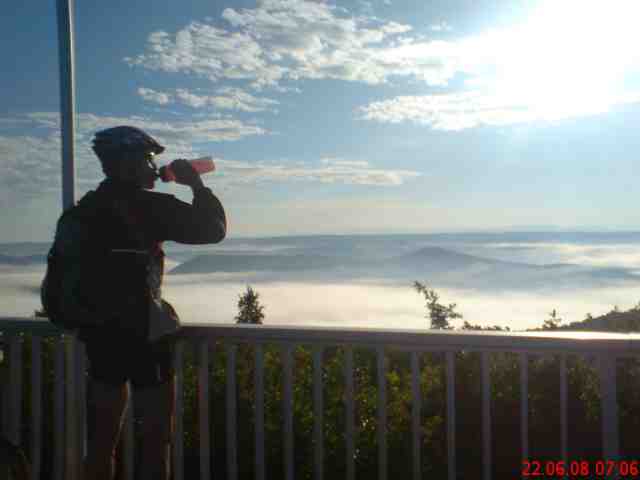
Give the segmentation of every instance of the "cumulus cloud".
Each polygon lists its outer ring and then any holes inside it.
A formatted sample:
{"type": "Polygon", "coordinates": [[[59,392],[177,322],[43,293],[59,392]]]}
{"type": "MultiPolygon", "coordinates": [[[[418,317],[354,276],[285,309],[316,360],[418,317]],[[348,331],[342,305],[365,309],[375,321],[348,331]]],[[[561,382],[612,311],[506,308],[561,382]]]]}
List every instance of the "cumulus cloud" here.
{"type": "Polygon", "coordinates": [[[379,169],[371,167],[367,161],[353,161],[338,159],[322,159],[320,167],[305,163],[284,163],[276,164],[243,162],[230,160],[218,160],[222,168],[228,173],[230,182],[241,183],[304,181],[331,184],[337,183],[355,185],[397,186],[421,175],[419,172],[403,170],[379,169]]]}
{"type": "MultiPolygon", "coordinates": [[[[166,143],[182,143],[186,144],[204,142],[235,141],[247,136],[268,134],[266,130],[261,127],[245,123],[239,120],[226,118],[201,118],[197,122],[187,121],[166,121],[135,115],[126,117],[97,115],[89,113],[79,113],[77,117],[77,137],[88,144],[95,131],[119,125],[132,125],[145,130],[166,143]]],[[[18,119],[28,120],[34,128],[45,128],[60,131],[60,118],[58,112],[33,112],[18,116],[18,119]]]]}
{"type": "Polygon", "coordinates": [[[30,136],[26,135],[13,137],[4,135],[0,135],[0,196],[0,206],[4,208],[9,206],[10,202],[15,201],[15,191],[20,192],[21,197],[32,197],[48,190],[60,189],[60,136],[52,134],[45,137],[30,136]]]}
{"type": "Polygon", "coordinates": [[[369,15],[350,16],[347,10],[327,3],[298,0],[263,0],[253,9],[225,8],[221,18],[231,26],[227,29],[199,22],[192,22],[176,32],[157,31],[149,36],[145,51],[137,56],[124,58],[128,64],[158,71],[187,73],[207,77],[216,82],[222,79],[244,80],[257,89],[267,86],[282,88],[282,81],[308,79],[335,79],[376,84],[386,83],[393,76],[417,77],[432,85],[443,85],[459,70],[458,49],[455,45],[431,41],[420,36],[406,36],[413,30],[411,26],[391,21],[384,21],[369,15]]]}
{"type": "Polygon", "coordinates": [[[138,93],[144,100],[162,105],[165,105],[171,102],[171,96],[161,92],[158,92],[148,88],[139,88],[138,93]]]}
{"type": "MultiPolygon", "coordinates": [[[[59,192],[61,187],[61,176],[60,155],[61,149],[59,112],[32,112],[26,114],[0,119],[0,207],[20,199],[37,197],[47,193],[59,192]],[[20,134],[14,134],[11,129],[16,123],[24,127],[20,134]]],[[[123,117],[98,115],[87,113],[82,113],[77,116],[76,145],[76,181],[80,190],[89,188],[99,182],[103,177],[99,163],[90,148],[92,136],[98,130],[119,125],[132,125],[143,129],[151,134],[167,147],[164,158],[190,157],[204,152],[198,148],[202,143],[238,140],[247,136],[268,134],[264,128],[231,119],[201,119],[197,121],[162,121],[139,116],[123,117]]]]}
{"type": "MultiPolygon", "coordinates": [[[[433,39],[453,30],[452,25],[443,20],[423,27],[423,33],[416,32],[411,25],[381,19],[368,12],[374,5],[368,0],[353,2],[358,14],[329,3],[299,0],[262,0],[253,8],[227,8],[221,13],[222,26],[194,21],[174,32],[158,31],[150,35],[144,52],[124,60],[131,65],[158,71],[194,74],[219,82],[225,80],[243,81],[254,89],[271,88],[286,91],[295,81],[332,79],[378,85],[401,79],[422,81],[428,86],[450,87],[454,78],[460,79],[466,90],[438,95],[396,97],[367,105],[362,112],[364,118],[386,122],[411,121],[443,130],[457,130],[483,125],[495,126],[538,121],[554,121],[604,112],[616,105],[639,102],[640,94],[628,91],[619,79],[624,72],[640,72],[638,56],[624,48],[638,36],[633,23],[636,11],[631,7],[603,10],[596,5],[584,6],[581,2],[581,18],[568,25],[565,18],[573,18],[574,3],[541,2],[527,21],[510,28],[494,29],[470,36],[444,40],[433,39]],[[599,36],[604,23],[615,27],[599,36]]],[[[192,103],[203,105],[212,101],[189,97],[192,103]]],[[[232,105],[248,104],[235,100],[232,105]]]]}
{"type": "Polygon", "coordinates": [[[605,112],[611,107],[640,102],[640,94],[627,94],[611,97],[607,102],[593,103],[586,103],[574,108],[551,110],[540,108],[524,99],[520,100],[504,98],[479,91],[417,96],[399,96],[385,100],[373,102],[358,109],[359,118],[384,123],[397,123],[408,122],[429,126],[437,130],[460,130],[480,126],[496,126],[543,121],[555,121],[577,116],[590,115],[605,112]]]}
{"type": "Polygon", "coordinates": [[[431,30],[435,32],[449,32],[453,30],[451,26],[446,22],[445,21],[441,21],[441,22],[435,24],[430,27],[431,30]]]}
{"type": "Polygon", "coordinates": [[[197,109],[208,107],[216,109],[231,110],[235,110],[253,113],[270,110],[276,112],[274,106],[280,104],[277,100],[261,97],[256,97],[245,91],[239,88],[229,87],[224,87],[217,90],[217,95],[199,95],[186,89],[177,89],[173,92],[161,92],[146,88],[138,88],[138,94],[146,101],[162,105],[178,103],[197,109]]]}
{"type": "MultiPolygon", "coordinates": [[[[132,125],[144,129],[168,147],[162,158],[187,158],[206,153],[201,145],[209,142],[237,140],[248,135],[263,135],[268,133],[260,127],[245,124],[236,120],[222,119],[204,119],[193,122],[156,120],[138,116],[126,117],[105,116],[83,113],[78,115],[76,146],[76,168],[78,187],[91,188],[103,178],[99,164],[90,148],[91,138],[96,131],[118,125],[132,125]]],[[[55,112],[33,112],[15,117],[17,121],[29,126],[34,133],[14,135],[3,133],[3,126],[11,123],[9,118],[2,118],[7,122],[0,122],[0,198],[2,206],[19,198],[38,196],[46,192],[59,192],[61,187],[60,176],[60,124],[59,114],[55,112]]],[[[367,161],[333,158],[320,159],[319,164],[299,162],[266,163],[216,159],[220,172],[216,182],[229,188],[241,185],[263,182],[293,182],[298,181],[360,185],[397,186],[420,175],[414,171],[373,168],[367,161]]]]}

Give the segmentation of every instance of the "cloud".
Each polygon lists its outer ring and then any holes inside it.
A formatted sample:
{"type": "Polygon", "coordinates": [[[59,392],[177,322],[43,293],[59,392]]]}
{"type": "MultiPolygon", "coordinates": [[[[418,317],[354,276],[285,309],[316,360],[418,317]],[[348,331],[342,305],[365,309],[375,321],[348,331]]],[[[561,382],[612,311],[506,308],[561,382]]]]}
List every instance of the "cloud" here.
{"type": "Polygon", "coordinates": [[[31,198],[48,190],[60,190],[61,181],[60,160],[60,136],[52,134],[44,137],[28,136],[10,136],[0,135],[0,187],[0,207],[4,209],[17,200],[16,196],[18,192],[20,198],[31,198]]]}
{"type": "Polygon", "coordinates": [[[431,30],[435,32],[449,32],[453,30],[453,29],[447,22],[443,21],[440,22],[435,24],[430,27],[430,31],[431,30]]]}
{"type": "MultiPolygon", "coordinates": [[[[96,131],[118,125],[132,125],[143,129],[158,138],[161,142],[186,144],[206,142],[235,141],[247,136],[264,135],[269,133],[261,127],[245,123],[237,119],[223,118],[225,119],[205,117],[194,122],[188,121],[164,121],[136,115],[126,117],[97,115],[89,113],[79,113],[77,117],[77,135],[79,140],[88,144],[96,131]]],[[[35,129],[41,129],[60,130],[60,118],[58,112],[32,112],[16,117],[20,120],[28,120],[35,129]]]]}
{"type": "Polygon", "coordinates": [[[503,242],[488,245],[489,248],[494,249],[498,252],[504,251],[508,254],[513,251],[511,257],[524,257],[528,260],[537,257],[544,260],[536,263],[567,263],[592,267],[604,267],[640,269],[640,246],[631,243],[607,244],[583,244],[556,242],[503,242]]]}
{"type": "Polygon", "coordinates": [[[286,182],[297,181],[316,182],[328,184],[369,185],[376,186],[398,186],[422,174],[414,171],[380,169],[372,168],[367,161],[352,161],[336,159],[322,159],[320,167],[305,163],[297,164],[284,163],[276,164],[243,162],[230,160],[219,160],[221,167],[227,174],[229,183],[235,184],[269,182],[286,182]]]}
{"type": "MultiPolygon", "coordinates": [[[[226,8],[222,13],[220,26],[194,21],[174,32],[158,31],[150,35],[144,52],[124,60],[131,65],[158,71],[187,73],[209,78],[214,82],[229,80],[244,82],[254,89],[271,88],[286,90],[296,81],[331,79],[377,85],[399,80],[420,81],[431,87],[450,87],[454,78],[467,90],[434,95],[398,97],[368,104],[363,111],[363,118],[392,123],[410,121],[441,130],[459,130],[483,125],[496,126],[541,121],[553,121],[602,113],[617,105],[639,102],[640,93],[626,90],[622,76],[640,71],[638,55],[624,48],[638,37],[632,21],[638,8],[630,3],[620,8],[603,10],[596,5],[584,7],[576,2],[542,2],[533,9],[526,22],[507,28],[495,29],[468,36],[445,40],[434,39],[454,29],[446,20],[423,26],[420,34],[410,25],[384,20],[366,12],[374,6],[369,0],[354,2],[353,7],[359,14],[329,3],[298,0],[262,0],[253,8],[226,8]],[[577,5],[581,8],[581,18],[567,23],[577,5]]],[[[204,99],[190,99],[201,104],[204,99]]]]}
{"type": "MultiPolygon", "coordinates": [[[[34,198],[47,193],[59,192],[61,188],[61,165],[60,115],[56,112],[33,112],[0,119],[0,207],[5,207],[22,199],[34,198]],[[25,128],[18,134],[11,134],[11,129],[17,122],[25,128]]],[[[139,116],[121,117],[82,113],[77,115],[76,146],[75,152],[77,185],[80,190],[85,190],[96,185],[103,177],[100,165],[90,147],[93,134],[98,130],[119,125],[133,125],[147,131],[168,148],[162,158],[187,158],[206,153],[200,144],[212,142],[233,141],[249,136],[268,134],[264,128],[232,119],[216,119],[204,118],[194,122],[178,121],[162,121],[139,116]]]]}
{"type": "Polygon", "coordinates": [[[416,77],[432,85],[443,85],[459,71],[457,57],[460,53],[456,45],[430,41],[418,35],[406,36],[413,30],[411,26],[366,15],[350,16],[347,10],[327,3],[296,0],[263,0],[253,9],[225,9],[221,17],[232,28],[226,29],[199,22],[193,22],[173,33],[158,31],[149,36],[145,51],[137,56],[124,58],[127,64],[152,70],[174,73],[179,72],[207,77],[215,82],[226,79],[247,81],[254,88],[273,87],[282,88],[282,82],[309,79],[333,79],[361,82],[374,85],[387,82],[393,76],[416,77]]]}
{"type": "Polygon", "coordinates": [[[198,95],[186,89],[176,89],[173,93],[165,92],[160,92],[147,88],[138,88],[138,94],[146,101],[162,105],[178,103],[197,109],[209,107],[226,110],[235,110],[254,113],[268,110],[278,112],[273,107],[279,104],[277,100],[261,97],[263,98],[256,97],[245,91],[239,88],[228,87],[224,87],[217,90],[218,95],[198,95]]]}
{"type": "MultiPolygon", "coordinates": [[[[268,133],[260,127],[245,124],[237,120],[205,118],[194,122],[176,122],[156,120],[138,116],[126,117],[104,116],[81,112],[78,116],[76,142],[76,167],[77,183],[80,190],[85,190],[94,186],[103,178],[99,163],[90,148],[91,140],[95,131],[117,125],[134,125],[148,132],[168,148],[163,154],[162,159],[194,157],[208,152],[201,144],[212,142],[237,140],[247,135],[263,135],[268,133]]],[[[18,135],[3,134],[3,125],[11,125],[10,118],[0,118],[0,205],[5,206],[22,198],[29,198],[60,191],[61,185],[59,114],[55,112],[33,112],[15,117],[17,121],[27,126],[32,133],[22,133],[18,135]]],[[[413,171],[372,168],[367,161],[324,158],[318,164],[285,162],[276,163],[246,162],[222,159],[214,159],[219,166],[220,176],[216,178],[216,183],[227,188],[264,182],[296,182],[300,181],[333,184],[396,186],[421,175],[413,171]]]]}
{"type": "MultiPolygon", "coordinates": [[[[265,323],[269,325],[302,325],[381,328],[428,328],[423,298],[408,285],[388,285],[374,279],[366,279],[348,284],[332,282],[311,285],[288,281],[283,274],[277,282],[256,282],[250,273],[233,274],[185,275],[169,275],[165,277],[164,296],[174,305],[184,322],[207,323],[233,323],[237,310],[238,295],[244,292],[248,281],[259,294],[266,313],[265,323]],[[315,294],[309,296],[310,287],[315,294]]],[[[437,288],[444,304],[455,302],[464,318],[453,323],[458,327],[464,319],[472,324],[509,326],[513,330],[539,327],[553,309],[557,309],[564,324],[585,319],[587,312],[596,316],[609,312],[616,304],[623,310],[634,307],[637,288],[625,287],[613,287],[601,289],[579,288],[570,290],[515,292],[506,291],[497,293],[458,289],[437,288]]],[[[44,272],[41,268],[36,272],[11,272],[0,275],[0,309],[5,316],[29,316],[41,305],[37,292],[44,272]]]]}
{"type": "Polygon", "coordinates": [[[544,121],[556,121],[573,117],[598,114],[617,106],[640,102],[640,93],[611,96],[606,102],[586,103],[571,109],[548,110],[543,108],[537,108],[535,104],[522,100],[503,98],[478,91],[418,96],[400,96],[385,100],[373,102],[358,109],[358,114],[361,119],[387,123],[397,123],[408,122],[429,126],[436,130],[448,130],[453,131],[482,126],[497,126],[544,121]]]}
{"type": "Polygon", "coordinates": [[[139,88],[138,93],[144,100],[162,105],[165,105],[171,102],[171,96],[164,93],[158,92],[148,88],[139,88]]]}

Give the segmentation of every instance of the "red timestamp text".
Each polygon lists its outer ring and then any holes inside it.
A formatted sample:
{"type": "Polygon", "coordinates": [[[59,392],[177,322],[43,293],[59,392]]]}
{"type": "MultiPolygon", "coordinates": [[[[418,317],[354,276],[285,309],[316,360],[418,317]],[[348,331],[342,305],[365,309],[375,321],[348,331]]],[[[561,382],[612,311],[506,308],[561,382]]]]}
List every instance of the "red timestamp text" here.
{"type": "Polygon", "coordinates": [[[544,478],[565,477],[574,478],[578,478],[591,476],[604,477],[617,474],[622,477],[635,478],[640,476],[640,461],[636,460],[624,460],[620,461],[614,460],[601,460],[591,461],[585,460],[563,461],[525,460],[522,462],[521,477],[544,478]]]}

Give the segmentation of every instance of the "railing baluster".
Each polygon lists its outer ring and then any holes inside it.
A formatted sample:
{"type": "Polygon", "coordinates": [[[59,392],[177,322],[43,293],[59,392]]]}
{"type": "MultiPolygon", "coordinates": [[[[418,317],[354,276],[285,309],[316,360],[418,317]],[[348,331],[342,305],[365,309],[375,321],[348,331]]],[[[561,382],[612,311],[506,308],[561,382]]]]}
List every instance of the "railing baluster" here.
{"type": "Polygon", "coordinates": [[[200,476],[201,480],[208,480],[211,478],[210,471],[211,460],[209,409],[209,344],[208,340],[202,340],[199,345],[198,366],[198,384],[199,440],[200,462],[200,476]]]}
{"type": "Polygon", "coordinates": [[[313,351],[313,394],[314,424],[314,450],[315,480],[323,480],[324,473],[323,470],[324,457],[323,440],[323,393],[322,370],[322,346],[314,346],[313,351]]]}
{"type": "Polygon", "coordinates": [[[80,453],[78,433],[78,416],[77,377],[76,379],[77,368],[76,359],[77,341],[75,333],[66,334],[65,357],[66,380],[65,383],[65,412],[68,412],[65,416],[65,480],[75,480],[80,478],[80,453]]]}
{"type": "Polygon", "coordinates": [[[353,366],[353,348],[349,346],[345,348],[345,360],[344,364],[346,404],[346,470],[347,480],[353,480],[355,473],[354,454],[355,434],[354,393],[353,366]]]}
{"type": "Polygon", "coordinates": [[[421,437],[420,429],[421,409],[421,400],[420,377],[419,358],[417,352],[411,352],[411,359],[412,383],[412,437],[413,479],[416,480],[421,479],[421,451],[420,447],[421,437]]]}
{"type": "Polygon", "coordinates": [[[386,373],[385,364],[384,347],[379,347],[376,349],[377,367],[378,401],[378,428],[377,432],[378,438],[378,478],[381,480],[386,480],[387,476],[387,431],[386,392],[386,373]]]}
{"type": "MultiPolygon", "coordinates": [[[[10,398],[9,379],[8,375],[1,377],[3,382],[0,386],[0,392],[2,395],[2,415],[0,429],[0,434],[7,436],[9,432],[9,396],[10,398]]],[[[8,342],[9,340],[7,332],[2,332],[2,366],[5,371],[9,360],[8,342]]]]}
{"type": "Polygon", "coordinates": [[[448,472],[448,480],[456,480],[456,466],[455,443],[455,425],[456,427],[455,417],[455,352],[446,351],[447,374],[447,428],[448,472]]]}
{"type": "Polygon", "coordinates": [[[529,460],[528,430],[528,414],[529,410],[528,403],[528,355],[525,353],[519,353],[520,361],[520,403],[521,437],[521,451],[522,460],[529,460]]]}
{"type": "Polygon", "coordinates": [[[184,392],[183,355],[184,345],[183,341],[177,341],[175,347],[175,357],[174,361],[175,375],[175,394],[174,409],[175,419],[174,417],[175,426],[173,448],[173,471],[175,480],[182,480],[184,476],[183,441],[184,423],[184,392]]]}
{"type": "Polygon", "coordinates": [[[37,480],[40,478],[42,452],[42,337],[33,334],[31,341],[31,431],[31,480],[37,480]]]}
{"type": "Polygon", "coordinates": [[[490,369],[488,352],[481,352],[482,397],[483,435],[483,475],[485,480],[490,480],[492,468],[491,427],[491,396],[490,369]]]}
{"type": "Polygon", "coordinates": [[[129,392],[129,398],[125,413],[123,439],[123,447],[124,475],[126,480],[133,480],[134,476],[135,454],[135,442],[134,429],[135,407],[134,394],[135,390],[129,385],[127,385],[129,392]]]}
{"type": "MultiPolygon", "coordinates": [[[[76,351],[76,376],[78,391],[77,405],[78,417],[78,438],[80,463],[81,469],[86,457],[87,451],[87,394],[86,355],[86,348],[83,342],[78,341],[76,351]]],[[[85,477],[82,472],[80,478],[85,477]]]]}
{"type": "Polygon", "coordinates": [[[265,460],[265,441],[264,412],[264,350],[262,344],[255,344],[255,388],[256,408],[255,412],[256,417],[255,422],[255,449],[256,453],[255,464],[255,476],[256,480],[264,480],[266,467],[265,460]]]}
{"type": "Polygon", "coordinates": [[[21,441],[22,401],[22,338],[17,335],[12,335],[9,341],[9,354],[10,370],[9,389],[10,393],[9,406],[9,424],[8,439],[15,445],[20,445],[21,441]]]}
{"type": "Polygon", "coordinates": [[[54,456],[53,460],[54,480],[62,480],[64,472],[64,455],[65,443],[64,430],[65,424],[64,379],[64,365],[65,343],[62,335],[55,339],[54,346],[54,438],[54,456]]]}
{"type": "Polygon", "coordinates": [[[615,461],[619,460],[619,436],[617,400],[616,358],[603,353],[599,357],[599,371],[600,381],[602,417],[602,439],[603,447],[602,456],[605,461],[615,461]]]}
{"type": "Polygon", "coordinates": [[[293,383],[292,360],[292,346],[288,343],[283,350],[283,368],[284,380],[283,409],[284,431],[284,454],[285,476],[285,480],[293,480],[294,476],[294,450],[293,427],[293,383]]]}
{"type": "Polygon", "coordinates": [[[236,407],[236,355],[237,345],[226,345],[227,358],[226,371],[226,400],[227,422],[227,460],[228,480],[237,480],[237,455],[236,424],[237,420],[236,407]]]}
{"type": "Polygon", "coordinates": [[[567,396],[567,376],[566,355],[562,354],[560,357],[560,405],[561,427],[561,459],[567,466],[568,454],[568,419],[567,396]]]}

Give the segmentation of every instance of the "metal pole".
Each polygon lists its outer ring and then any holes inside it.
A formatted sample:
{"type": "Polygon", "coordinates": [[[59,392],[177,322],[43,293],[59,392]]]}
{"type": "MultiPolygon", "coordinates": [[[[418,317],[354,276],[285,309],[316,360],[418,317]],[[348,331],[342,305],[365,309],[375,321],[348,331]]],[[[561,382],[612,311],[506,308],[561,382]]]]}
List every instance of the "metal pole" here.
{"type": "MultiPolygon", "coordinates": [[[[73,24],[74,10],[73,0],[57,0],[58,41],[59,49],[61,138],[62,182],[62,209],[67,209],[75,204],[75,160],[74,156],[75,108],[74,35],[73,24]]],[[[78,442],[77,417],[78,396],[76,377],[76,349],[77,343],[73,334],[69,339],[65,349],[67,378],[66,393],[66,417],[65,421],[66,433],[66,469],[65,478],[71,480],[79,479],[80,473],[80,451],[78,442]]]]}
{"type": "Polygon", "coordinates": [[[59,47],[61,136],[62,154],[62,200],[63,210],[75,204],[75,156],[74,152],[75,126],[75,55],[73,22],[74,8],[73,0],[57,0],[58,39],[59,47]]]}

